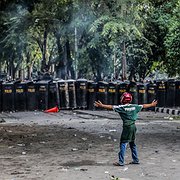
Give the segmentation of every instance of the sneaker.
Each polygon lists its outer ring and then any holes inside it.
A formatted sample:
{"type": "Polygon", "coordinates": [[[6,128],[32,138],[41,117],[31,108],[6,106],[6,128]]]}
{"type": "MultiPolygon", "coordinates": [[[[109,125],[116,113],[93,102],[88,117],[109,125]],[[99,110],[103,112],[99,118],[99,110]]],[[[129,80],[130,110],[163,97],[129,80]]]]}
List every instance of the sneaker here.
{"type": "Polygon", "coordinates": [[[116,162],[112,164],[115,166],[123,166],[125,165],[117,162],[116,162]]]}
{"type": "Polygon", "coordinates": [[[133,161],[128,164],[140,164],[140,162],[133,161]]]}

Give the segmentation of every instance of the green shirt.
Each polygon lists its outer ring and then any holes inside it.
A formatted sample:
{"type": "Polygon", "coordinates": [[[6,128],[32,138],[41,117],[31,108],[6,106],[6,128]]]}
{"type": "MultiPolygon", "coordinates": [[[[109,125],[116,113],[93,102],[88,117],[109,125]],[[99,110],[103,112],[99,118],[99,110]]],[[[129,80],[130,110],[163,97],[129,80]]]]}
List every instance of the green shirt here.
{"type": "Polygon", "coordinates": [[[121,117],[123,121],[123,126],[129,126],[135,123],[135,122],[137,118],[138,112],[140,112],[142,110],[143,106],[144,105],[130,104],[125,104],[127,105],[123,105],[113,106],[113,110],[116,112],[118,112],[121,117]]]}

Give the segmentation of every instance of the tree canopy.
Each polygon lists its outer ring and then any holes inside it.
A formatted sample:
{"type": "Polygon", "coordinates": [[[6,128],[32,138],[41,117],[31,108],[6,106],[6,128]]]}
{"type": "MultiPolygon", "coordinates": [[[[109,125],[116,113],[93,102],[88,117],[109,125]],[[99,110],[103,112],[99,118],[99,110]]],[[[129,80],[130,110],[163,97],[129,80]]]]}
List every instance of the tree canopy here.
{"type": "Polygon", "coordinates": [[[161,71],[166,73],[171,77],[179,76],[180,72],[180,54],[179,50],[180,42],[180,4],[179,0],[112,0],[108,1],[104,0],[50,0],[13,0],[9,1],[3,0],[0,3],[0,73],[5,74],[10,78],[30,79],[35,78],[44,73],[48,72],[55,78],[60,78],[64,79],[73,78],[82,78],[95,79],[99,80],[103,78],[118,79],[124,80],[129,79],[139,80],[148,77],[153,78],[156,71],[161,71]]]}

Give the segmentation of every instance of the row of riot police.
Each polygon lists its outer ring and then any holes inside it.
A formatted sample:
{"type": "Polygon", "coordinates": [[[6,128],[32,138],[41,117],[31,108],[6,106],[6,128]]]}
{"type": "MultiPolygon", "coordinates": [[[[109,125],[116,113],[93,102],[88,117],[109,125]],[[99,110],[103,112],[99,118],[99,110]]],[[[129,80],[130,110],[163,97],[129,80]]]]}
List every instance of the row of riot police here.
{"type": "Polygon", "coordinates": [[[107,104],[115,105],[120,103],[120,98],[122,94],[122,93],[127,92],[131,93],[133,97],[132,103],[139,104],[151,103],[154,99],[158,100],[158,106],[161,107],[180,107],[180,81],[178,80],[160,80],[156,81],[147,83],[131,82],[126,81],[124,82],[108,82],[110,83],[103,82],[99,82],[97,83],[93,82],[89,84],[88,85],[88,108],[90,109],[94,109],[93,104],[94,100],[99,100],[104,103],[107,104]]]}
{"type": "Polygon", "coordinates": [[[0,111],[24,111],[45,110],[57,106],[61,109],[84,109],[95,110],[94,101],[99,100],[103,103],[107,104],[118,105],[120,101],[121,94],[127,91],[132,94],[133,98],[132,103],[142,104],[151,102],[157,98],[159,107],[180,107],[180,81],[176,80],[169,80],[165,81],[161,80],[153,82],[146,83],[128,82],[129,81],[121,82],[109,82],[109,83],[102,81],[96,82],[83,79],[74,80],[70,79],[71,80],[43,80],[34,82],[30,81],[26,81],[22,82],[18,81],[14,81],[6,82],[0,81],[0,111]]]}

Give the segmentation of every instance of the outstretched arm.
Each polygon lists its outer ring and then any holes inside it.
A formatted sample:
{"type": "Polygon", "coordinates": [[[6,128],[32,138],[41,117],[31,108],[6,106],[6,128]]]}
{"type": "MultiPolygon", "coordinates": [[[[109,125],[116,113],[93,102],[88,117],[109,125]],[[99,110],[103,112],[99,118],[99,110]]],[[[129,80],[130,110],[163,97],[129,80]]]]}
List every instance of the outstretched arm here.
{"type": "Polygon", "coordinates": [[[104,104],[100,101],[95,101],[94,105],[97,107],[106,109],[111,110],[113,109],[113,106],[112,105],[108,105],[104,104]]]}
{"type": "Polygon", "coordinates": [[[151,103],[149,104],[143,104],[143,108],[147,108],[154,107],[157,105],[157,100],[155,100],[151,103]]]}

